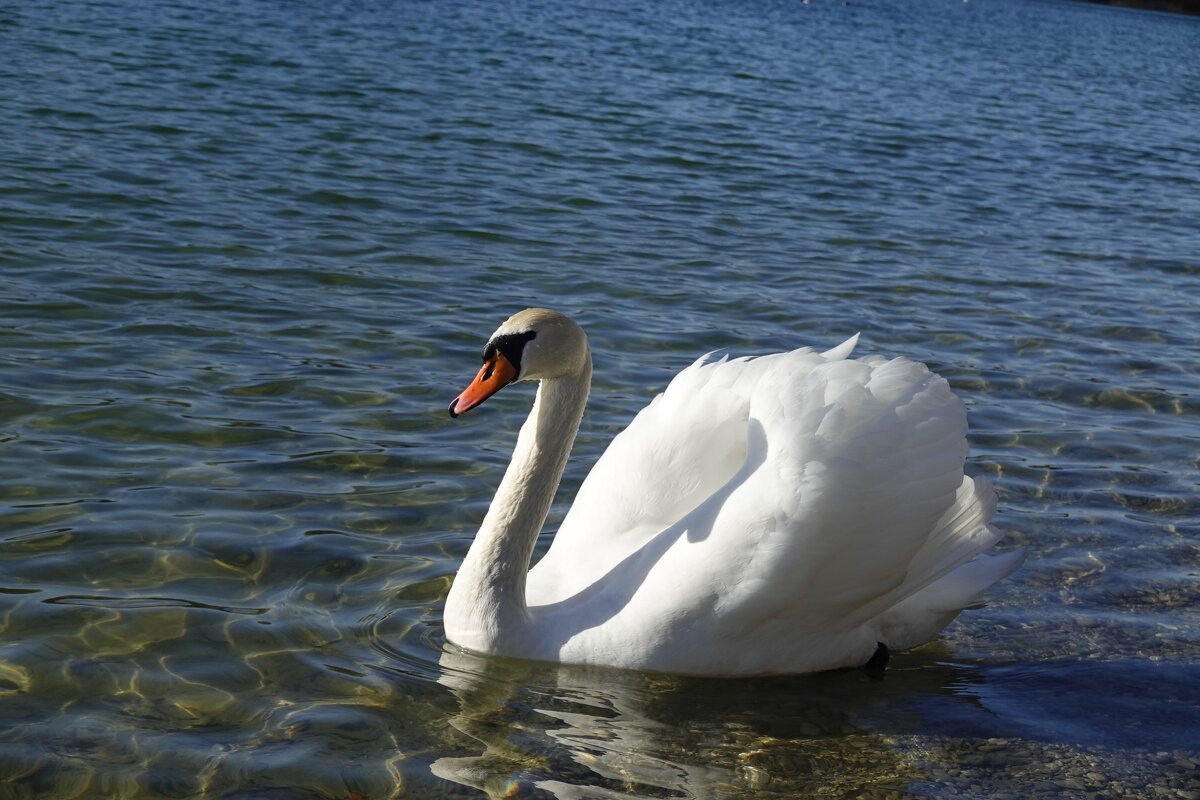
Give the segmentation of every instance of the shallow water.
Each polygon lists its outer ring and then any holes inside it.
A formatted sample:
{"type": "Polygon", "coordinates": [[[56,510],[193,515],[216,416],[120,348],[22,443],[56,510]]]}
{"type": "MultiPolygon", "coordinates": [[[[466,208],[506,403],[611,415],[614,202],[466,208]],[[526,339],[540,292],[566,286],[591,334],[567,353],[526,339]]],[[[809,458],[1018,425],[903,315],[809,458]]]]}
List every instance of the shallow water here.
{"type": "Polygon", "coordinates": [[[0,9],[0,300],[0,797],[858,797],[1200,796],[1200,379],[1200,144],[1200,20],[1058,2],[781,3],[112,3],[97,0],[0,9]],[[972,471],[996,479],[1005,547],[1028,546],[1028,565],[928,646],[896,657],[881,681],[861,672],[749,681],[687,679],[481,659],[444,650],[440,604],[498,480],[531,394],[511,389],[478,415],[452,422],[444,408],[475,370],[482,340],[510,312],[535,303],[574,313],[588,329],[598,368],[591,404],[549,529],[607,440],[680,368],[704,351],[763,352],[863,335],[862,349],[918,357],[948,377],[971,409],[972,471]]]}

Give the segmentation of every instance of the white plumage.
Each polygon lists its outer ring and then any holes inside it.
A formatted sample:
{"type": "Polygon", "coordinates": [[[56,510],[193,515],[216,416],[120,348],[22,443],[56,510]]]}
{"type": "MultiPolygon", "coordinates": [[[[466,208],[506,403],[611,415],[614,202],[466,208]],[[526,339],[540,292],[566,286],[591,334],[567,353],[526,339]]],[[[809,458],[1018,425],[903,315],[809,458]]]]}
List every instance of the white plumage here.
{"type": "MultiPolygon", "coordinates": [[[[822,354],[806,349],[755,358],[700,360],[683,371],[617,436],[589,474],[544,558],[527,574],[529,555],[558,482],[586,397],[592,367],[584,335],[571,320],[542,308],[515,314],[493,336],[493,357],[515,360],[516,379],[542,380],[535,406],[520,435],[512,463],[447,601],[447,638],[472,650],[543,660],[712,675],[799,673],[864,664],[881,644],[900,650],[929,640],[987,588],[1019,567],[1024,553],[980,556],[998,537],[988,526],[996,503],[988,481],[964,476],[966,412],[943,379],[909,359],[849,358],[858,337],[822,354]]],[[[452,413],[465,411],[499,388],[473,384],[451,406],[452,413]]]]}

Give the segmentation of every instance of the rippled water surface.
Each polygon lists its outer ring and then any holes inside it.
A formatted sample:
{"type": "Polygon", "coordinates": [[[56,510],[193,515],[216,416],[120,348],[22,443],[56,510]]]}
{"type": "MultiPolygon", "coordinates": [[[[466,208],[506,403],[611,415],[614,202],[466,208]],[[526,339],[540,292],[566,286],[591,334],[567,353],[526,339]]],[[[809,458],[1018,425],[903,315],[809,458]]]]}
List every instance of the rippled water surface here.
{"type": "Polygon", "coordinates": [[[776,797],[1200,797],[1200,139],[1200,19],[1034,0],[794,2],[106,2],[7,3],[0,11],[0,798],[776,797]],[[532,395],[497,396],[481,414],[452,422],[444,407],[474,373],[483,339],[512,311],[536,303],[575,314],[590,332],[597,370],[591,403],[549,530],[609,437],[681,367],[716,347],[749,354],[864,335],[862,350],[915,356],[947,376],[970,407],[973,471],[996,479],[1005,548],[1028,546],[1028,565],[926,647],[896,657],[881,681],[859,671],[770,680],[705,680],[483,660],[444,649],[441,602],[494,489],[532,395]]]}

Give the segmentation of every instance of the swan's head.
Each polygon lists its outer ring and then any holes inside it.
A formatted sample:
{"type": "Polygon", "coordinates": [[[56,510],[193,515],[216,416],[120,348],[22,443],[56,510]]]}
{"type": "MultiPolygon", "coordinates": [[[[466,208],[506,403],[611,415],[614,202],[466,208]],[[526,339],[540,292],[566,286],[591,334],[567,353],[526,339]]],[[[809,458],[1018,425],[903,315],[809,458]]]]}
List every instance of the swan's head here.
{"type": "Polygon", "coordinates": [[[500,389],[515,381],[552,379],[578,375],[584,370],[589,354],[586,336],[578,324],[561,313],[546,308],[530,308],[513,315],[492,334],[483,351],[483,366],[474,380],[449,406],[450,416],[455,417],[477,406],[500,389]]]}

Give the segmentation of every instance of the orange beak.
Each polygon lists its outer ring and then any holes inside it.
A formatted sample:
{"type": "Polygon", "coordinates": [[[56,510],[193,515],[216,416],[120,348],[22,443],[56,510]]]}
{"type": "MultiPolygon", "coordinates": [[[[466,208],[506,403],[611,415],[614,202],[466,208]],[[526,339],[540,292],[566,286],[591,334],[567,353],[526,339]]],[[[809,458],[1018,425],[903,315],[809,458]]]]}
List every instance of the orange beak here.
{"type": "Polygon", "coordinates": [[[456,417],[479,405],[496,392],[517,378],[518,371],[502,353],[497,350],[490,359],[486,361],[476,377],[463,392],[450,403],[448,411],[451,417],[456,417]]]}

